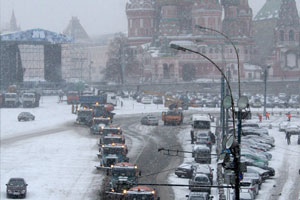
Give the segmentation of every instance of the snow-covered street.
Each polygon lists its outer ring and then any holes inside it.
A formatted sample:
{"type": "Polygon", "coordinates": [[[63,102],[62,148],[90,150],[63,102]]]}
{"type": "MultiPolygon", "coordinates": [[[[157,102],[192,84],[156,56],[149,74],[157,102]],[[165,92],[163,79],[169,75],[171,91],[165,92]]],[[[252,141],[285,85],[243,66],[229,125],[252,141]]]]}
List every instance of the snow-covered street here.
{"type": "MultiPolygon", "coordinates": [[[[29,110],[24,108],[10,109],[1,109],[1,155],[0,159],[1,165],[1,199],[5,199],[6,191],[5,185],[10,177],[23,177],[28,183],[28,199],[98,199],[102,180],[105,176],[103,172],[97,171],[94,166],[99,164],[96,154],[98,150],[97,143],[97,138],[90,135],[88,129],[80,126],[74,126],[75,115],[71,114],[71,106],[61,103],[57,104],[57,97],[44,97],[40,107],[30,110],[36,117],[36,121],[26,122],[17,122],[17,116],[20,112],[29,110]]],[[[176,168],[183,159],[165,156],[157,153],[157,148],[164,146],[173,146],[166,141],[176,141],[181,144],[183,150],[191,151],[189,131],[191,126],[186,123],[180,127],[151,127],[140,125],[139,120],[141,116],[151,112],[158,114],[165,110],[162,104],[158,106],[153,104],[146,105],[135,102],[129,99],[123,99],[123,107],[118,106],[114,112],[117,114],[115,122],[123,127],[131,161],[141,166],[144,175],[155,173],[165,169],[176,168]],[[160,163],[164,159],[169,162],[160,163]],[[172,137],[176,131],[177,137],[172,137]],[[152,165],[148,166],[150,161],[152,165]]],[[[268,128],[271,123],[272,127],[269,132],[275,139],[275,147],[271,152],[273,157],[269,165],[276,170],[276,176],[264,183],[257,199],[264,200],[282,200],[299,198],[300,177],[298,173],[300,166],[300,147],[297,143],[296,136],[292,137],[292,144],[288,146],[285,139],[285,134],[278,131],[278,124],[286,120],[286,116],[272,116],[269,121],[264,120],[261,125],[268,128]]],[[[143,182],[153,183],[158,181],[171,183],[188,184],[188,179],[179,179],[174,174],[174,170],[151,177],[142,178],[143,182]]],[[[163,199],[184,199],[189,192],[188,188],[173,187],[173,192],[166,188],[160,188],[163,199]],[[174,192],[174,197],[170,194],[174,192]]],[[[202,108],[189,110],[188,113],[218,111],[216,110],[202,108]]],[[[184,161],[192,161],[191,154],[184,154],[184,161]]],[[[215,170],[214,177],[216,177],[216,160],[212,159],[212,166],[215,170]]],[[[213,189],[212,194],[217,199],[217,189],[213,189]]],[[[300,123],[299,118],[293,118],[293,122],[300,123]]]]}

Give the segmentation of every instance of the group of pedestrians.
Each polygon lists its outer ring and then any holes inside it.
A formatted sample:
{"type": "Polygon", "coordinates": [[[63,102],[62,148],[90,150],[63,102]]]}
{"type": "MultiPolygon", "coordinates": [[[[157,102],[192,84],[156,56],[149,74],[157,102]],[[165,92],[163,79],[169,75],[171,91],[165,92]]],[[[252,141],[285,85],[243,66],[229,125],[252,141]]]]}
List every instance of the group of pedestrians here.
{"type": "MultiPolygon", "coordinates": [[[[257,112],[258,119],[259,117],[259,122],[262,122],[263,117],[262,114],[258,113],[257,112]]],[[[292,117],[290,112],[289,112],[285,115],[287,116],[287,120],[290,121],[291,121],[291,117],[292,117]]],[[[268,112],[266,112],[265,115],[266,120],[270,120],[270,113],[268,112]]]]}

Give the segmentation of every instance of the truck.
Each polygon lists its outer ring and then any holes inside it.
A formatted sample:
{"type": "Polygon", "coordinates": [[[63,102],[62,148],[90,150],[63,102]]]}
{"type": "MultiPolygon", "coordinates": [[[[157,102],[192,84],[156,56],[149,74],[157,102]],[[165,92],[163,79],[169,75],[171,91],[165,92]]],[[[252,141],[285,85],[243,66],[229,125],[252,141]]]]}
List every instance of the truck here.
{"type": "Polygon", "coordinates": [[[107,93],[106,94],[106,100],[107,98],[106,103],[108,104],[112,104],[110,105],[116,106],[117,104],[117,99],[115,93],[109,92],[107,93]]]}
{"type": "Polygon", "coordinates": [[[106,144],[111,144],[116,143],[125,144],[125,137],[123,135],[115,134],[109,134],[107,135],[102,135],[99,140],[99,145],[106,144]]]}
{"type": "Polygon", "coordinates": [[[105,126],[109,125],[111,121],[110,118],[98,117],[94,117],[92,120],[92,124],[90,128],[90,133],[93,134],[101,134],[102,130],[106,127],[105,126]]]}
{"type": "Polygon", "coordinates": [[[36,103],[36,97],[34,93],[23,93],[22,98],[22,102],[23,108],[31,108],[35,107],[36,103]]]}
{"type": "Polygon", "coordinates": [[[97,103],[93,105],[92,104],[93,116],[96,117],[109,118],[111,121],[112,122],[114,115],[115,114],[110,111],[111,108],[105,105],[97,104],[97,103]]]}
{"type": "Polygon", "coordinates": [[[77,112],[76,124],[84,125],[89,126],[91,126],[92,125],[93,115],[92,109],[84,108],[80,108],[77,112]]]}
{"type": "Polygon", "coordinates": [[[78,104],[79,100],[79,95],[77,91],[69,91],[67,94],[67,104],[78,104]]]}
{"type": "Polygon", "coordinates": [[[106,104],[107,100],[105,95],[101,95],[97,96],[93,95],[81,95],[83,96],[79,96],[78,102],[81,106],[82,107],[92,107],[92,106],[97,104],[98,105],[102,105],[106,104]]]}
{"type": "Polygon", "coordinates": [[[192,124],[191,135],[191,143],[194,144],[194,142],[204,137],[203,134],[207,135],[208,138],[209,136],[209,141],[211,141],[213,143],[215,143],[215,138],[212,132],[211,131],[211,120],[209,116],[202,115],[198,114],[194,114],[191,118],[192,121],[191,126],[192,124]]]}
{"type": "Polygon", "coordinates": [[[125,200],[134,200],[138,199],[149,200],[160,200],[160,197],[157,196],[156,190],[153,189],[153,188],[145,186],[137,186],[132,188],[127,191],[123,191],[125,198],[125,200]]]}
{"type": "Polygon", "coordinates": [[[17,93],[5,93],[5,102],[4,100],[5,107],[18,107],[19,105],[19,99],[17,93]]]}
{"type": "Polygon", "coordinates": [[[99,150],[98,158],[100,158],[100,166],[96,166],[97,169],[102,169],[106,167],[111,167],[109,166],[114,165],[117,163],[124,162],[128,162],[129,160],[130,159],[126,156],[128,152],[127,147],[127,146],[123,144],[114,143],[112,144],[102,145],[100,149],[99,150]]]}
{"type": "Polygon", "coordinates": [[[108,174],[110,179],[109,184],[109,188],[107,192],[107,196],[111,198],[108,199],[115,199],[121,195],[122,195],[124,191],[128,191],[131,188],[137,185],[138,181],[138,177],[141,176],[141,172],[136,165],[126,162],[122,162],[111,166],[109,172],[108,170],[108,174]]]}
{"type": "Polygon", "coordinates": [[[183,119],[184,117],[182,111],[181,111],[178,109],[172,109],[174,110],[170,110],[166,112],[162,112],[162,120],[164,123],[164,125],[179,125],[183,123],[183,119]]]}

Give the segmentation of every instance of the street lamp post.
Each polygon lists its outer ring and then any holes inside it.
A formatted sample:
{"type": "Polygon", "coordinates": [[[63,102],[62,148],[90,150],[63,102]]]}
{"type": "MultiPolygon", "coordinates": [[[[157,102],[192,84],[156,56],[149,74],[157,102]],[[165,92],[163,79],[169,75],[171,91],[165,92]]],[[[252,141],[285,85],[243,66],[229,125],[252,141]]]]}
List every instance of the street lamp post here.
{"type": "Polygon", "coordinates": [[[268,70],[272,67],[270,66],[266,66],[268,67],[264,67],[264,110],[263,112],[265,116],[266,114],[266,102],[267,88],[267,84],[268,70]]]}

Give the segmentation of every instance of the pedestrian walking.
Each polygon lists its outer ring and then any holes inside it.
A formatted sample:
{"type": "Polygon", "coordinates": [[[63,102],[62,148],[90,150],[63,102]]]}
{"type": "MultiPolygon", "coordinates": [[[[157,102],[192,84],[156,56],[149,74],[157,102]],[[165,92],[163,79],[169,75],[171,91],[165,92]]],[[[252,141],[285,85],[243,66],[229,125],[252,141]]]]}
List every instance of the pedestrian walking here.
{"type": "Polygon", "coordinates": [[[267,120],[271,119],[268,117],[270,117],[270,113],[268,112],[265,113],[266,119],[267,120]]]}
{"type": "Polygon", "coordinates": [[[262,120],[262,116],[259,112],[257,115],[258,115],[259,121],[261,124],[262,120]]]}
{"type": "Polygon", "coordinates": [[[291,135],[288,131],[286,134],[287,144],[290,145],[291,143],[291,135]]]}
{"type": "Polygon", "coordinates": [[[288,121],[291,121],[291,113],[289,112],[286,114],[288,118],[288,121]]]}

